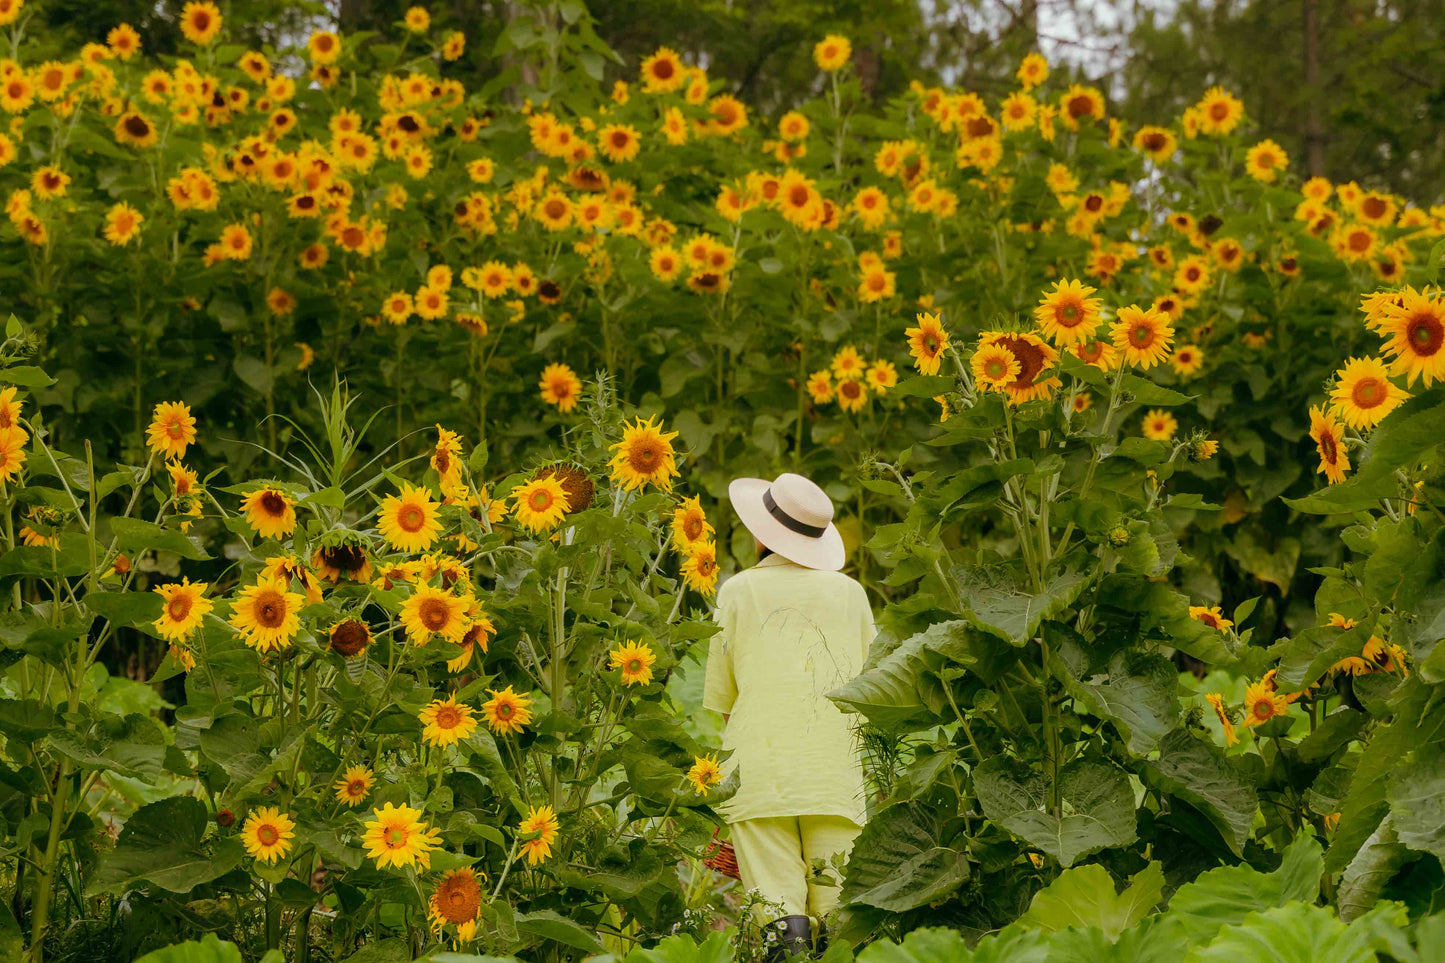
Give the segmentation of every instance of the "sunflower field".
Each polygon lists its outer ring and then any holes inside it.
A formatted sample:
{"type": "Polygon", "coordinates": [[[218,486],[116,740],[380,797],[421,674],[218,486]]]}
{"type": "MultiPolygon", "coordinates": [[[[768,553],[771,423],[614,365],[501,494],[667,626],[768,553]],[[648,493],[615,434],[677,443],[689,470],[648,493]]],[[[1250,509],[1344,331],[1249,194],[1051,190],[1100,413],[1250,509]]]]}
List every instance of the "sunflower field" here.
{"type": "Polygon", "coordinates": [[[1440,960],[1445,950],[1445,451],[1445,205],[1310,176],[1250,118],[1247,93],[1206,86],[1184,113],[1131,129],[1095,87],[1059,80],[1031,53],[1005,97],[924,85],[883,103],[864,96],[847,36],[816,37],[817,97],[765,117],[668,47],[630,64],[601,41],[581,0],[525,5],[488,43],[503,70],[481,87],[454,78],[471,36],[441,12],[413,6],[387,33],[317,30],[275,50],[234,43],[226,12],[205,0],[178,9],[182,50],[159,56],[128,23],[98,24],[78,51],[39,28],[43,0],[0,0],[0,319],[0,944],[0,960],[174,963],[763,960],[769,909],[720,870],[721,804],[740,785],[699,696],[718,582],[756,559],[724,496],[731,477],[802,471],[826,489],[880,627],[864,671],[829,697],[858,722],[869,782],[868,822],[847,862],[812,869],[842,895],[826,961],[1440,960]]]}

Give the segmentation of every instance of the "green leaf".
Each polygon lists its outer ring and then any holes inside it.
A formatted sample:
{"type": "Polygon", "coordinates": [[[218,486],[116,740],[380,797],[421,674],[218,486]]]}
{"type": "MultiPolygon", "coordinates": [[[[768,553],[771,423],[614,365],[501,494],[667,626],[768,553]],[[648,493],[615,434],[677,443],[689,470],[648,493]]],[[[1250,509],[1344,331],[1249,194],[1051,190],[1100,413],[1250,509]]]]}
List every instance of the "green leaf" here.
{"type": "Polygon", "coordinates": [[[1409,758],[1391,771],[1387,793],[1394,827],[1400,843],[1414,850],[1428,852],[1445,861],[1445,746],[1438,742],[1424,745],[1414,750],[1409,758]]]}
{"type": "Polygon", "coordinates": [[[182,796],[163,799],[141,807],[127,821],[112,852],[105,854],[90,881],[88,892],[118,894],[147,881],[170,892],[187,893],[196,886],[218,878],[240,865],[243,855],[241,843],[234,837],[208,843],[204,839],[209,819],[205,805],[194,797],[182,796]]]}
{"type": "Polygon", "coordinates": [[[1364,914],[1376,904],[1383,889],[1400,869],[1415,857],[1406,846],[1400,843],[1392,822],[1394,816],[1387,816],[1363,845],[1343,873],[1336,895],[1336,903],[1342,920],[1348,922],[1364,914]]]}
{"type": "Polygon", "coordinates": [[[1060,815],[1052,811],[1048,779],[1019,762],[994,756],[973,773],[974,790],[984,813],[990,820],[1054,857],[1066,868],[1087,854],[1106,848],[1128,845],[1137,838],[1134,796],[1125,773],[1111,764],[1080,759],[1069,764],[1059,774],[1060,815]]]}
{"type": "Polygon", "coordinates": [[[920,677],[926,670],[936,670],[948,662],[971,666],[976,660],[968,646],[973,630],[964,621],[949,621],[930,626],[925,632],[909,637],[876,663],[827,697],[842,709],[863,714],[872,723],[887,728],[901,727],[927,708],[920,695],[920,677]]]}
{"type": "Polygon", "coordinates": [[[954,891],[970,874],[970,864],[966,853],[947,846],[938,836],[937,829],[924,823],[911,806],[898,804],[883,811],[869,820],[855,842],[849,859],[841,896],[843,903],[862,904],[893,912],[904,912],[938,900],[954,891]]]}
{"type": "Polygon", "coordinates": [[[626,958],[626,963],[734,963],[734,951],[727,931],[715,931],[700,945],[689,935],[670,936],[660,941],[655,947],[634,949],[626,958]]]}
{"type": "Polygon", "coordinates": [[[1280,655],[1277,670],[1278,683],[1291,691],[1299,690],[1318,681],[1331,665],[1347,656],[1359,656],[1373,632],[1374,620],[1372,616],[1348,630],[1328,625],[1307,628],[1285,643],[1280,655]]]}
{"type": "Polygon", "coordinates": [[[1014,580],[992,569],[962,567],[957,570],[957,579],[968,610],[965,614],[973,624],[1017,646],[1025,645],[1034,638],[1041,622],[1058,616],[1076,600],[1088,582],[1088,578],[1083,572],[1071,569],[1051,578],[1040,593],[1033,594],[1025,590],[1014,580]]]}
{"type": "Polygon", "coordinates": [[[528,913],[519,914],[515,917],[517,930],[521,933],[539,937],[593,953],[605,952],[605,947],[592,933],[553,910],[544,909],[528,913]]]}
{"type": "Polygon", "coordinates": [[[1168,914],[1180,919],[1191,942],[1205,942],[1213,938],[1221,927],[1238,923],[1260,908],[1281,906],[1292,901],[1313,901],[1317,898],[1324,867],[1321,846],[1313,837],[1301,835],[1286,849],[1279,869],[1267,875],[1247,865],[1222,867],[1208,871],[1178,889],[1169,902],[1168,914]]]}
{"type": "Polygon", "coordinates": [[[243,963],[243,958],[239,949],[235,944],[221,940],[213,934],[207,934],[199,941],[189,941],[151,952],[138,959],[135,963],[243,963]]]}
{"type": "Polygon", "coordinates": [[[1019,923],[1051,931],[1072,928],[1098,927],[1111,941],[1117,939],[1122,932],[1150,914],[1162,899],[1164,877],[1161,863],[1154,861],[1136,875],[1122,892],[1116,892],[1115,882],[1106,869],[1096,863],[1065,870],[1048,886],[1035,895],[1028,911],[1019,919],[1019,923]]]}
{"type": "Polygon", "coordinates": [[[1195,397],[1181,393],[1159,385],[1133,374],[1123,374],[1122,389],[1133,397],[1137,404],[1155,406],[1178,406],[1186,404],[1195,397]]]}
{"type": "Polygon", "coordinates": [[[8,901],[0,901],[0,959],[18,960],[22,958],[24,953],[24,943],[21,930],[8,901]]]}
{"type": "Polygon", "coordinates": [[[84,598],[85,605],[98,615],[121,627],[141,627],[154,622],[161,614],[164,600],[155,592],[90,592],[84,598]]]}
{"type": "Polygon", "coordinates": [[[32,366],[13,366],[0,371],[0,383],[10,384],[28,388],[41,388],[48,387],[54,384],[55,380],[40,368],[32,366]]]}
{"type": "Polygon", "coordinates": [[[201,547],[198,540],[176,531],[168,530],[157,524],[141,519],[122,517],[112,517],[109,523],[111,533],[118,539],[121,546],[133,555],[148,550],[172,552],[191,560],[205,560],[211,558],[201,547]]]}
{"type": "Polygon", "coordinates": [[[234,358],[232,366],[240,380],[259,394],[264,395],[268,393],[274,384],[275,378],[273,370],[263,360],[249,354],[239,354],[234,358]]]}
{"type": "Polygon", "coordinates": [[[1068,692],[1094,714],[1110,721],[1118,728],[1132,753],[1141,755],[1153,750],[1161,738],[1173,728],[1179,716],[1179,705],[1176,693],[1179,671],[1162,655],[1120,651],[1112,657],[1105,673],[1090,673],[1086,654],[1072,641],[1063,652],[1051,657],[1051,667],[1068,692]]]}
{"type": "MultiPolygon", "coordinates": [[[[1242,922],[1224,927],[1208,947],[1194,949],[1184,958],[1186,963],[1239,963],[1246,960],[1269,960],[1273,963],[1372,963],[1379,958],[1373,927],[1362,925],[1348,927],[1327,908],[1299,903],[1249,914],[1242,922]]],[[[1394,914],[1397,928],[1406,921],[1403,907],[1380,907],[1381,917],[1394,914]]]]}
{"type": "Polygon", "coordinates": [[[940,375],[920,375],[904,379],[889,392],[892,396],[909,398],[913,397],[932,398],[956,389],[957,383],[953,377],[940,375]]]}
{"type": "MultiPolygon", "coordinates": [[[[916,929],[908,933],[901,944],[886,940],[872,943],[857,955],[857,963],[968,963],[975,958],[959,930],[940,927],[916,929]]],[[[1035,959],[1042,963],[1043,958],[1020,956],[1018,960],[1034,963],[1035,959]]],[[[1024,936],[1036,943],[1040,942],[1040,933],[1024,936]]]]}
{"type": "Polygon", "coordinates": [[[393,937],[367,943],[359,952],[345,958],[341,963],[411,963],[413,955],[406,941],[393,937]]]}
{"type": "Polygon", "coordinates": [[[1160,741],[1157,759],[1145,761],[1143,773],[1145,780],[1161,792],[1182,800],[1201,812],[1220,833],[1227,845],[1236,855],[1240,855],[1249,837],[1258,806],[1257,791],[1230,766],[1224,754],[1217,746],[1199,739],[1183,729],[1176,729],[1160,741]]]}

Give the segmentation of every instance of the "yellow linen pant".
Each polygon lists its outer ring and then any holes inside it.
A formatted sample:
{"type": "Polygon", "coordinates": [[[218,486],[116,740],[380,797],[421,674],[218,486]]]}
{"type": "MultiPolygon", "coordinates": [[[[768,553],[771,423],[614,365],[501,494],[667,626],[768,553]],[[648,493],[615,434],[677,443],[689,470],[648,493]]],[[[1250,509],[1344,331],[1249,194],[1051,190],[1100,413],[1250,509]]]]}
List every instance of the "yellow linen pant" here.
{"type": "Polygon", "coordinates": [[[819,920],[839,902],[841,879],[833,886],[814,885],[808,880],[810,860],[817,858],[827,860],[836,852],[849,853],[861,828],[848,818],[834,815],[803,815],[740,820],[730,825],[730,838],[735,850],[742,883],[746,889],[757,889],[765,898],[782,904],[782,915],[809,915],[819,920]]]}

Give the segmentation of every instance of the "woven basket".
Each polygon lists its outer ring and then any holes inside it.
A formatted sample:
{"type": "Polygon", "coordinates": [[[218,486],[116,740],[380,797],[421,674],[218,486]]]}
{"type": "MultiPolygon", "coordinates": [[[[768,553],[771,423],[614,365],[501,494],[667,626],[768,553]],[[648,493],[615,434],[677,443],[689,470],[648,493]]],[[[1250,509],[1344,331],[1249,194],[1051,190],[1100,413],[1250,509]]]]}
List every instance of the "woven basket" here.
{"type": "Polygon", "coordinates": [[[729,841],[718,838],[718,831],[715,827],[712,839],[708,845],[703,861],[708,867],[725,876],[735,879],[741,879],[734,847],[729,841]]]}

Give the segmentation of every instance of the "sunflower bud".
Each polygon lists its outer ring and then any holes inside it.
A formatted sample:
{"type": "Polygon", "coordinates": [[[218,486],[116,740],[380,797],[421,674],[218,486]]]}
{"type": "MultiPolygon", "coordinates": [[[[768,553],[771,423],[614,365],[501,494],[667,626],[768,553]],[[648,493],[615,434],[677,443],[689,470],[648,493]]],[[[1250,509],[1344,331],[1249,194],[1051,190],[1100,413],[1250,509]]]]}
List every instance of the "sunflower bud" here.
{"type": "Polygon", "coordinates": [[[1109,531],[1109,539],[1111,544],[1116,547],[1122,547],[1128,544],[1132,538],[1131,534],[1125,526],[1121,525],[1117,525],[1109,531]]]}

